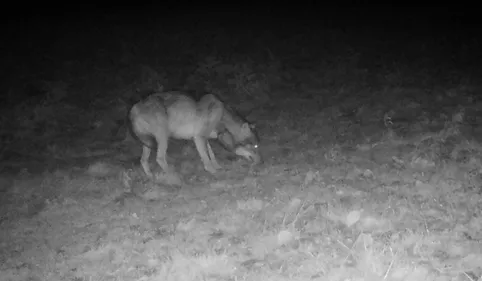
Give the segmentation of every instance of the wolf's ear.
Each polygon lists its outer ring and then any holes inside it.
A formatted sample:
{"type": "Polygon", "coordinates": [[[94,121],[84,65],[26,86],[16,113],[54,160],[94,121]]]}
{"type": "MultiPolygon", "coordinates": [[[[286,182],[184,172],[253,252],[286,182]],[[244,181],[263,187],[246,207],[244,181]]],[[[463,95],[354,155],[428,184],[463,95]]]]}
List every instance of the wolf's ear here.
{"type": "Polygon", "coordinates": [[[242,129],[245,130],[250,130],[255,129],[256,125],[255,127],[255,124],[251,124],[247,122],[244,122],[242,125],[242,129]]]}

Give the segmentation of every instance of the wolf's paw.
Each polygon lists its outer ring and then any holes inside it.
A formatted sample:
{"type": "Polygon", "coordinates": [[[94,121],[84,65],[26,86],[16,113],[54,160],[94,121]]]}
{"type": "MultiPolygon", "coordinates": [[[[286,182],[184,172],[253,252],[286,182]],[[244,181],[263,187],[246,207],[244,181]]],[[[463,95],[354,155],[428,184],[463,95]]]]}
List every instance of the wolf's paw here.
{"type": "Polygon", "coordinates": [[[205,171],[206,171],[211,174],[216,174],[217,170],[221,167],[217,168],[212,165],[205,165],[204,167],[205,171]]]}
{"type": "Polygon", "coordinates": [[[220,164],[216,162],[212,164],[213,168],[217,171],[222,169],[222,166],[218,165],[220,164]]]}

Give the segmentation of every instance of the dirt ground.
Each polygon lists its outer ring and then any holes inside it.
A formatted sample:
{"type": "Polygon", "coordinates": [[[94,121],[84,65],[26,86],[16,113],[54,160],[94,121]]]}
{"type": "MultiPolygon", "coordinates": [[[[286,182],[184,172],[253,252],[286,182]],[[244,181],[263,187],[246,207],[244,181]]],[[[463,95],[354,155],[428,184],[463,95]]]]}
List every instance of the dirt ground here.
{"type": "MultiPolygon", "coordinates": [[[[335,115],[329,110],[307,112],[300,118],[286,106],[287,102],[276,106],[283,107],[283,114],[273,114],[258,123],[265,163],[255,168],[241,159],[234,159],[218,145],[213,147],[225,169],[214,176],[204,172],[193,143],[174,141],[170,144],[169,161],[174,164],[180,176],[164,183],[153,183],[144,177],[138,165],[140,146],[134,142],[125,142],[112,151],[104,150],[105,155],[82,159],[79,165],[40,174],[32,174],[25,170],[14,177],[2,177],[3,187],[1,246],[2,280],[294,280],[347,280],[351,278],[366,278],[357,280],[382,280],[384,275],[391,280],[445,280],[441,276],[480,274],[481,257],[480,234],[480,190],[477,171],[478,160],[473,153],[462,155],[464,151],[479,150],[476,144],[449,142],[449,138],[459,136],[448,127],[441,127],[439,131],[403,139],[387,133],[392,131],[382,128],[374,129],[373,124],[355,121],[365,118],[363,109],[351,116],[335,115]],[[371,130],[380,140],[355,143],[348,145],[325,145],[336,136],[341,136],[340,129],[350,135],[371,130]]],[[[311,109],[301,101],[288,101],[295,108],[311,109]]]]}

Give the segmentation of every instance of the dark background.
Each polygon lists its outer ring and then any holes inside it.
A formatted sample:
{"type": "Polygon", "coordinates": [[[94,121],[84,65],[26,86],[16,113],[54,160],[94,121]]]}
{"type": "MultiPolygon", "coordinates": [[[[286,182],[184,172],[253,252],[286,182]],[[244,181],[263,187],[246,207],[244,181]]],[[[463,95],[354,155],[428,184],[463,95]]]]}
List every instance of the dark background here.
{"type": "MultiPolygon", "coordinates": [[[[412,6],[366,5],[338,2],[336,6],[316,1],[273,3],[230,2],[197,4],[171,1],[154,4],[147,3],[119,6],[72,3],[62,5],[51,3],[17,5],[3,9],[0,60],[0,102],[3,114],[0,129],[3,157],[10,154],[5,151],[16,151],[12,157],[18,157],[19,151],[41,151],[54,142],[59,146],[63,142],[72,145],[71,139],[77,139],[91,132],[91,125],[103,112],[115,121],[125,116],[125,107],[114,112],[105,112],[116,107],[111,105],[120,99],[126,102],[136,97],[133,89],[132,97],[124,90],[141,88],[140,66],[146,66],[167,78],[161,81],[167,89],[188,86],[186,80],[199,62],[212,55],[227,62],[251,61],[253,65],[272,66],[280,73],[272,74],[286,80],[285,88],[299,87],[310,72],[319,78],[318,85],[319,89],[336,92],[342,88],[346,99],[357,98],[363,93],[372,93],[389,88],[418,88],[427,92],[427,96],[417,98],[428,104],[435,94],[432,89],[457,87],[463,84],[478,88],[481,62],[480,23],[477,6],[412,6]],[[55,83],[59,82],[66,83],[62,87],[55,83]]],[[[271,102],[295,97],[313,98],[302,91],[294,91],[289,95],[270,95],[271,102]]],[[[316,99],[323,106],[345,103],[339,99],[330,101],[330,94],[316,99]]],[[[236,103],[250,98],[232,96],[236,103]]],[[[480,94],[477,90],[473,90],[471,101],[480,94]]],[[[372,98],[378,100],[379,93],[372,98]]],[[[270,82],[273,89],[276,83],[270,82]]]]}

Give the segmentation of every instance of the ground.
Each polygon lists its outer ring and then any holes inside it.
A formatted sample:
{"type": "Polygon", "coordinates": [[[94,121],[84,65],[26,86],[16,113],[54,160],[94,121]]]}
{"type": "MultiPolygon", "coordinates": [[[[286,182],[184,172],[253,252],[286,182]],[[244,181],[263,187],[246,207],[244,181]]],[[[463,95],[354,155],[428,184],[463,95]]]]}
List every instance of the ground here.
{"type": "MultiPolygon", "coordinates": [[[[122,26],[108,29],[112,34],[102,40],[84,26],[83,32],[56,42],[54,51],[37,56],[26,62],[47,61],[54,63],[48,75],[34,69],[7,89],[12,96],[26,92],[29,98],[15,103],[3,116],[1,135],[3,141],[0,186],[0,279],[8,281],[31,280],[427,280],[480,280],[482,273],[482,242],[481,131],[478,120],[480,86],[470,79],[471,67],[464,68],[471,45],[455,55],[458,65],[446,64],[439,39],[427,38],[405,42],[360,38],[338,30],[323,29],[322,42],[312,36],[299,34],[280,39],[266,33],[252,34],[252,40],[206,29],[195,33],[170,33],[162,29],[144,30],[141,35],[122,26]],[[170,143],[168,155],[179,176],[155,182],[146,179],[139,167],[140,147],[126,132],[123,120],[131,101],[159,87],[216,92],[258,127],[264,163],[256,166],[234,157],[213,143],[215,152],[224,169],[214,176],[205,172],[191,141],[174,141],[170,143]],[[76,48],[78,42],[86,42],[80,54],[76,48]]],[[[27,64],[17,63],[16,71],[24,73],[27,64]]]]}

